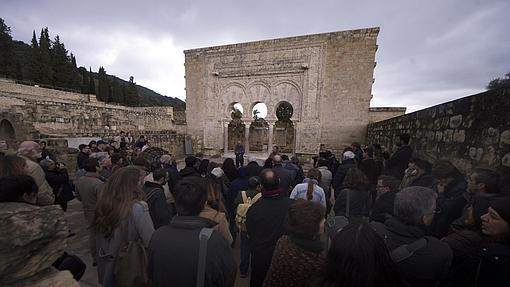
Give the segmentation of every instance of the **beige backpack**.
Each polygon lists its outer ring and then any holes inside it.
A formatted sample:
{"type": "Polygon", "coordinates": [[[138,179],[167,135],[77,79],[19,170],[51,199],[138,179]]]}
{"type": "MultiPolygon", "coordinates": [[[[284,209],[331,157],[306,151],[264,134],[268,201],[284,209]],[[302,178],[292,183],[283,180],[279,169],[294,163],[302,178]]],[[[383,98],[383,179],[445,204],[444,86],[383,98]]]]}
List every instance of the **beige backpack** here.
{"type": "Polygon", "coordinates": [[[243,202],[238,205],[236,212],[236,224],[239,229],[244,232],[246,232],[246,215],[250,206],[256,202],[261,196],[261,193],[256,194],[253,198],[248,197],[245,190],[241,192],[243,202]]]}

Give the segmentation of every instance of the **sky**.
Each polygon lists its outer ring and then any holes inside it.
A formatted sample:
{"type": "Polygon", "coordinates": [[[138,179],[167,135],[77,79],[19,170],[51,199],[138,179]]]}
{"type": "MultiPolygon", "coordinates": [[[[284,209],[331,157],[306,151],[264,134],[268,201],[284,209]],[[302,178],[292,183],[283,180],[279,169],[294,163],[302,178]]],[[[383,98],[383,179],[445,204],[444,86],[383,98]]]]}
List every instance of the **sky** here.
{"type": "Polygon", "coordinates": [[[34,29],[38,35],[42,27],[48,27],[52,37],[59,35],[68,50],[75,55],[79,66],[91,67],[95,71],[103,65],[107,72],[127,80],[132,74],[136,82],[164,95],[185,99],[184,60],[183,50],[252,41],[370,27],[380,27],[372,93],[371,106],[405,106],[409,112],[484,91],[487,84],[491,79],[504,76],[510,69],[510,0],[414,0],[302,1],[254,0],[210,1],[193,0],[183,1],[168,0],[120,1],[92,0],[84,1],[62,0],[0,0],[0,16],[12,30],[12,38],[29,43],[34,29]]]}

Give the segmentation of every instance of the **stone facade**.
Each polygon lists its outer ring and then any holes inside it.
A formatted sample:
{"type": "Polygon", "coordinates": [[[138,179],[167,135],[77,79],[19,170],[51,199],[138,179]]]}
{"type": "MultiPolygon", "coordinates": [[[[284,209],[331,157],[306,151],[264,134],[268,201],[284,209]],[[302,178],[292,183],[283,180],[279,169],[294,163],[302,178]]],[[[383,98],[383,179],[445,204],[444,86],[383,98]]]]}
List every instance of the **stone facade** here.
{"type": "Polygon", "coordinates": [[[79,138],[83,137],[100,138],[110,138],[122,131],[131,132],[135,137],[142,134],[148,136],[149,141],[178,155],[182,155],[184,143],[183,134],[185,130],[181,115],[180,126],[174,122],[173,107],[129,107],[98,102],[94,95],[86,95],[17,84],[6,80],[0,80],[0,140],[3,144],[1,148],[13,149],[21,140],[48,138],[79,138]]]}
{"type": "Polygon", "coordinates": [[[294,141],[294,153],[304,155],[316,154],[321,148],[335,150],[339,150],[354,141],[364,141],[369,120],[369,108],[375,63],[376,41],[379,28],[364,29],[294,37],[246,43],[189,50],[185,51],[186,85],[186,112],[187,132],[193,139],[194,150],[214,154],[228,151],[228,125],[231,120],[230,114],[233,104],[240,103],[243,107],[244,113],[242,119],[246,128],[246,145],[249,138],[249,128],[253,120],[251,113],[253,106],[258,103],[265,103],[269,112],[265,119],[268,124],[268,149],[273,143],[274,127],[277,120],[276,111],[279,104],[284,101],[291,104],[294,111],[291,119],[295,128],[294,141]]]}
{"type": "Polygon", "coordinates": [[[416,155],[431,161],[441,158],[446,158],[453,162],[457,167],[466,172],[475,167],[486,167],[497,168],[504,167],[510,170],[510,89],[501,89],[486,92],[445,103],[429,108],[388,120],[370,124],[368,128],[367,143],[380,143],[387,147],[392,147],[397,136],[402,133],[409,133],[411,137],[411,143],[416,155]]]}

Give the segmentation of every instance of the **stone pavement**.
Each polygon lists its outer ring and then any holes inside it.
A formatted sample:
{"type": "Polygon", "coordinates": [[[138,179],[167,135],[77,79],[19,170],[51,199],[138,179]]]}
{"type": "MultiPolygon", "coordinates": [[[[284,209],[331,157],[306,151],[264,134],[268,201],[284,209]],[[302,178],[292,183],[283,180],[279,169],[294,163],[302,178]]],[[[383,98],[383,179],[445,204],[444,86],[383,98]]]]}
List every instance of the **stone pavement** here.
{"type": "MultiPolygon", "coordinates": [[[[76,233],[75,236],[68,238],[66,251],[71,254],[77,255],[79,257],[88,265],[86,271],[80,282],[80,286],[85,287],[98,287],[100,286],[97,280],[97,273],[96,268],[92,266],[92,258],[89,253],[88,248],[88,233],[86,229],[86,225],[82,209],[81,203],[76,199],[68,203],[68,208],[66,215],[68,221],[68,225],[72,232],[76,233]]],[[[238,277],[235,286],[240,287],[249,286],[249,278],[243,279],[238,277]]],[[[237,240],[233,251],[236,259],[238,261],[240,252],[239,247],[239,240],[237,240]]]]}

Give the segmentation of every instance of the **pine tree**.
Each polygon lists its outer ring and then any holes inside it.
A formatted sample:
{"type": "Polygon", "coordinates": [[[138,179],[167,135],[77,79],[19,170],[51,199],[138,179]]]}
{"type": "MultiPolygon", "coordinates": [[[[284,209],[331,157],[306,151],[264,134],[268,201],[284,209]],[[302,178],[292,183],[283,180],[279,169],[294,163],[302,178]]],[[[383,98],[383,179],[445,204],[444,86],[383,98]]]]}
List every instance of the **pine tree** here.
{"type": "Polygon", "coordinates": [[[52,74],[51,85],[59,87],[70,87],[69,83],[71,82],[70,79],[71,75],[70,74],[70,60],[67,54],[64,44],[60,42],[58,34],[52,44],[51,51],[51,64],[52,74]]]}
{"type": "Polygon", "coordinates": [[[16,65],[14,61],[14,57],[13,42],[11,34],[11,29],[5,24],[3,19],[0,17],[0,76],[10,77],[14,77],[16,73],[16,65]]]}
{"type": "Polygon", "coordinates": [[[51,42],[49,36],[48,28],[41,29],[41,34],[39,39],[39,43],[40,67],[41,68],[39,76],[39,82],[43,84],[51,84],[53,77],[53,70],[51,64],[51,51],[50,53],[51,42]]]}
{"type": "Polygon", "coordinates": [[[89,71],[88,76],[89,80],[88,81],[89,84],[88,91],[89,94],[93,94],[97,95],[96,89],[95,86],[95,79],[91,69],[91,67],[89,67],[89,71]]]}

